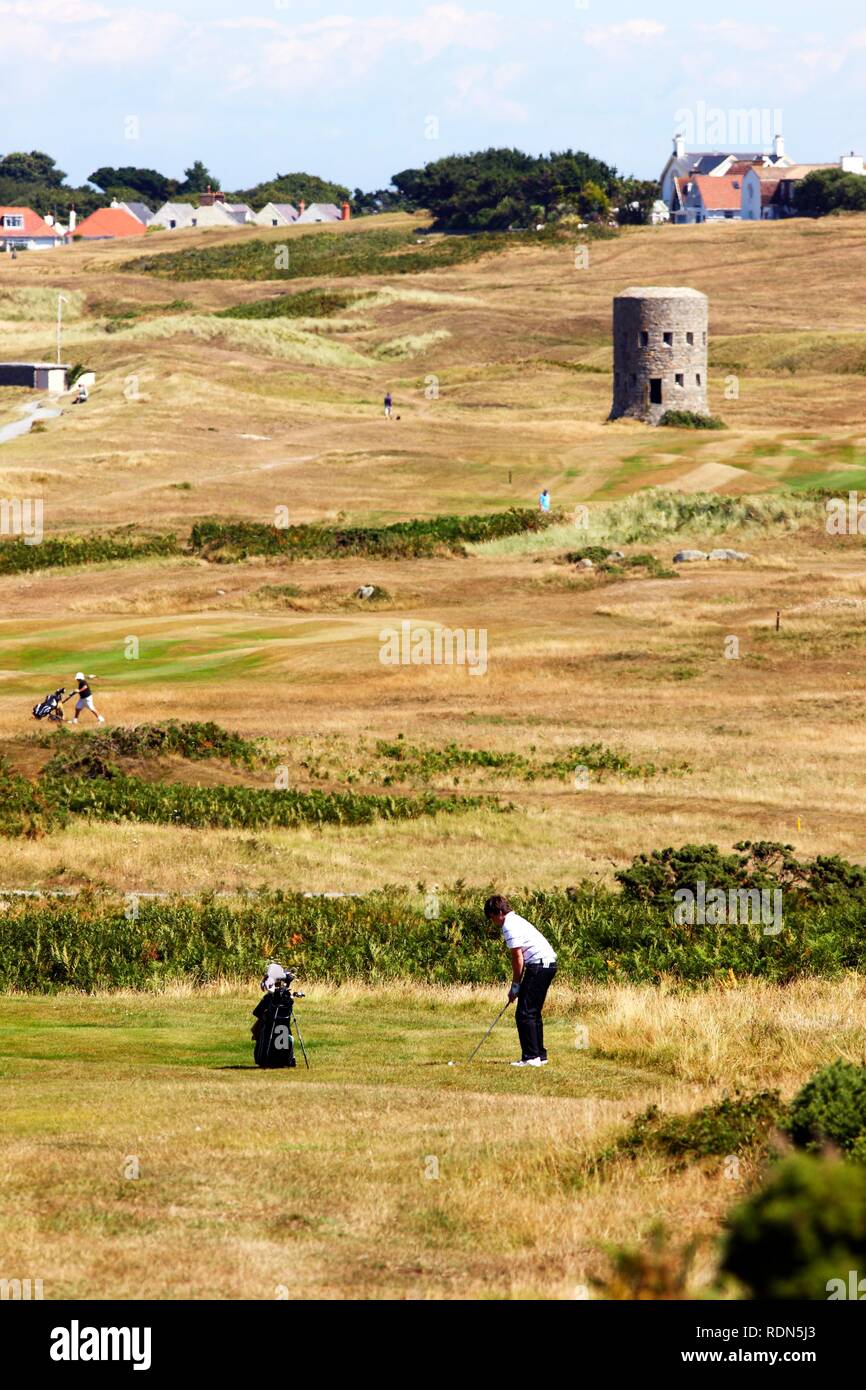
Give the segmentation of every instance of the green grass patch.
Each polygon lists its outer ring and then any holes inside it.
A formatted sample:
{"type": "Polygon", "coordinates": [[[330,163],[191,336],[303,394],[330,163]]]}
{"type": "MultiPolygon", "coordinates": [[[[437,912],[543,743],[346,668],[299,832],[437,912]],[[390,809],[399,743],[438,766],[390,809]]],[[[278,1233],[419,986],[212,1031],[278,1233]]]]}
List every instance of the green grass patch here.
{"type": "Polygon", "coordinates": [[[295,293],[233,306],[216,312],[215,317],[241,319],[300,318],[327,317],[349,307],[357,297],[357,292],[342,292],[307,289],[295,293]]]}
{"type": "Polygon", "coordinates": [[[285,242],[255,238],[241,243],[149,255],[123,263],[121,269],[137,274],[151,274],[178,281],[225,279],[250,281],[305,278],[314,276],[347,277],[378,275],[412,274],[474,262],[484,256],[498,254],[522,244],[560,246],[574,241],[574,235],[552,229],[541,233],[483,233],[472,235],[429,237],[419,247],[417,230],[373,228],[347,232],[321,231],[307,235],[287,237],[285,242]]]}

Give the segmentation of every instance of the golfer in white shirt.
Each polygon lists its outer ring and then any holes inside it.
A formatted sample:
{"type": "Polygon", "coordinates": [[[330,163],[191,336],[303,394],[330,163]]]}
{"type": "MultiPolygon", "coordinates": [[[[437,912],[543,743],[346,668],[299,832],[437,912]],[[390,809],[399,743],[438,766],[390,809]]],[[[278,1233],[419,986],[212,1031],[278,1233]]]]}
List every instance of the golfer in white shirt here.
{"type": "Polygon", "coordinates": [[[507,898],[495,894],[484,903],[485,917],[499,928],[512,956],[512,982],[508,998],[518,1000],[515,1019],[523,1057],[511,1065],[518,1067],[542,1067],[549,1060],[544,1046],[542,1012],[547,993],[556,971],[556,954],[541,932],[513,910],[507,898]]]}

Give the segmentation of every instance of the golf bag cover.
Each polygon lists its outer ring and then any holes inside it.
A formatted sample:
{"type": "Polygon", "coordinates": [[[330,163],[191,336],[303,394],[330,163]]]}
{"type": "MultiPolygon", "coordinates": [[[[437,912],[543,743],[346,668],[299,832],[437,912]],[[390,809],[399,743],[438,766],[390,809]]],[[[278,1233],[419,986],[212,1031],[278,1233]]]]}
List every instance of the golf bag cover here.
{"type": "Polygon", "coordinates": [[[44,700],[36,704],[32,710],[32,716],[38,720],[41,720],[57,708],[60,703],[60,698],[63,692],[58,691],[50,695],[46,696],[44,700]]]}
{"type": "Polygon", "coordinates": [[[253,1011],[257,1021],[253,1031],[254,1041],[254,1060],[257,1066],[267,1068],[296,1066],[291,1028],[293,1007],[291,995],[288,990],[278,989],[266,994],[253,1011]]]}

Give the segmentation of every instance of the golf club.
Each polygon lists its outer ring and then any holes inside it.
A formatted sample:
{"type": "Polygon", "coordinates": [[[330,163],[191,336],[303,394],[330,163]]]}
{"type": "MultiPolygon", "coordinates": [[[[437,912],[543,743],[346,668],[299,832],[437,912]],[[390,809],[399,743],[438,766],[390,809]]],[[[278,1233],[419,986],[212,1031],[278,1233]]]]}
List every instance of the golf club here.
{"type": "Polygon", "coordinates": [[[472,1061],[477,1053],[486,1041],[496,1024],[513,1001],[509,998],[492,1023],[483,1037],[467,1060],[467,1065],[472,1061]]]}

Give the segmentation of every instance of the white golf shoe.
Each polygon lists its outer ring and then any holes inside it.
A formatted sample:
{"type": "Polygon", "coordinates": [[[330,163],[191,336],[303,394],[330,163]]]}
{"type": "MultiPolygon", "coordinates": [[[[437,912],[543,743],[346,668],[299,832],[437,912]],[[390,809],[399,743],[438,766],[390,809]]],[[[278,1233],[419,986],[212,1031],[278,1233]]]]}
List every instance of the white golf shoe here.
{"type": "Polygon", "coordinates": [[[541,1067],[543,1064],[541,1059],[536,1057],[537,1058],[523,1059],[510,1063],[514,1067],[541,1067]]]}

